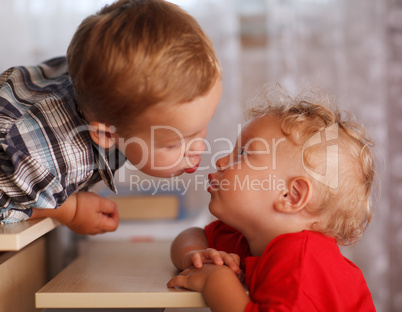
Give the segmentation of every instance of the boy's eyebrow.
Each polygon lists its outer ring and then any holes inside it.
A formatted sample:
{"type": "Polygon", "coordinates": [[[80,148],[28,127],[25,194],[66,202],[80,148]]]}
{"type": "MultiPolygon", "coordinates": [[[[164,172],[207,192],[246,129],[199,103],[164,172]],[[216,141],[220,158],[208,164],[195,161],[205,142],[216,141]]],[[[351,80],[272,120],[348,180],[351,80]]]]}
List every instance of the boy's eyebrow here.
{"type": "Polygon", "coordinates": [[[199,131],[192,133],[194,134],[186,135],[186,136],[182,134],[182,137],[177,136],[177,134],[175,135],[166,135],[162,140],[168,143],[177,142],[182,140],[180,139],[186,139],[192,137],[194,137],[198,132],[199,131]]]}
{"type": "Polygon", "coordinates": [[[199,131],[197,131],[189,135],[183,137],[186,138],[193,137],[197,135],[197,134],[201,132],[199,131]]]}
{"type": "Polygon", "coordinates": [[[189,138],[194,137],[202,131],[195,131],[194,133],[187,135],[183,135],[183,138],[189,138]]]}

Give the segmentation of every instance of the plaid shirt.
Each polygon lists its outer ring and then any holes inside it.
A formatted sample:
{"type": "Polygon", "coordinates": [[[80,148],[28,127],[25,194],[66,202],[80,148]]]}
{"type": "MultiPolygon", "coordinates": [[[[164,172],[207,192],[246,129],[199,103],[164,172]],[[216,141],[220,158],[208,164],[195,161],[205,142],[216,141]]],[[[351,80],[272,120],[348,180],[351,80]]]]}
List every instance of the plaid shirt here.
{"type": "Polygon", "coordinates": [[[126,159],[116,149],[107,153],[91,140],[88,129],[89,125],[78,111],[70,78],[68,74],[65,57],[50,60],[37,66],[27,67],[14,67],[4,72],[0,77],[0,217],[1,223],[12,223],[28,219],[32,213],[32,208],[57,208],[72,194],[86,189],[102,179],[112,191],[116,192],[113,173],[126,159]]]}

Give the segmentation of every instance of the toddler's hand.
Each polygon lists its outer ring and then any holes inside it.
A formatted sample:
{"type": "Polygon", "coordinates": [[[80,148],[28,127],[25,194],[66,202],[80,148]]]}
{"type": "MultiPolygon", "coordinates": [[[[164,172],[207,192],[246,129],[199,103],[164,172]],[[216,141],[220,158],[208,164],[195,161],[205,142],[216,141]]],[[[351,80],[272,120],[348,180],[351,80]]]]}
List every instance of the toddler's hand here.
{"type": "Polygon", "coordinates": [[[117,205],[112,201],[104,198],[92,192],[80,192],[76,194],[76,209],[74,217],[67,225],[70,229],[79,234],[98,234],[116,230],[118,226],[119,221],[117,205]]]}
{"type": "Polygon", "coordinates": [[[228,267],[222,266],[218,266],[210,264],[205,264],[202,268],[198,269],[193,267],[186,269],[170,280],[166,285],[170,288],[180,287],[199,292],[202,292],[209,277],[213,275],[220,274],[220,277],[223,277],[222,273],[226,275],[233,275],[233,271],[231,271],[228,267]]]}
{"type": "Polygon", "coordinates": [[[193,266],[198,269],[202,268],[204,263],[205,264],[226,265],[235,273],[239,276],[241,275],[240,262],[240,257],[236,254],[230,253],[230,254],[223,251],[219,251],[213,248],[209,248],[204,250],[194,250],[189,252],[184,256],[183,261],[183,269],[189,268],[193,266]]]}

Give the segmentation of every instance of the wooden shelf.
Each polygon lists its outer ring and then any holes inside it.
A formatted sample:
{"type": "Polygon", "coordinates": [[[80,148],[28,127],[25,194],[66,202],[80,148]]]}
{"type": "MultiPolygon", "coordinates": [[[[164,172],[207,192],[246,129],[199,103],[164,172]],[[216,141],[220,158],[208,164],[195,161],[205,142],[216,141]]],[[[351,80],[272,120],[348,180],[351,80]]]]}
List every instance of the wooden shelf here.
{"type": "Polygon", "coordinates": [[[177,271],[171,263],[170,256],[170,241],[161,241],[142,243],[134,242],[110,242],[106,241],[96,242],[91,241],[85,245],[85,252],[69,266],[36,293],[36,308],[43,308],[186,308],[206,307],[205,301],[200,293],[177,289],[169,289],[166,285],[170,278],[177,274],[177,271]]]}
{"type": "Polygon", "coordinates": [[[30,220],[22,222],[9,224],[0,224],[0,251],[16,251],[20,250],[29,244],[37,239],[55,228],[59,223],[53,219],[49,218],[40,219],[30,220]]]}

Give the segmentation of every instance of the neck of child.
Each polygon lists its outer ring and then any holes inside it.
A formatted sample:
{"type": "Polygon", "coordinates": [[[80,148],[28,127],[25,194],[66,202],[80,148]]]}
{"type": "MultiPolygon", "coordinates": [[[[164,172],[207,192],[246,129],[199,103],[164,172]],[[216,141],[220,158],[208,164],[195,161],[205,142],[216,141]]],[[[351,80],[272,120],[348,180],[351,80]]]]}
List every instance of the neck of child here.
{"type": "Polygon", "coordinates": [[[276,237],[280,235],[281,234],[274,236],[265,236],[261,237],[249,238],[246,235],[247,240],[249,243],[250,250],[252,255],[253,256],[257,257],[262,255],[264,251],[271,241],[276,237]]]}
{"type": "Polygon", "coordinates": [[[300,222],[300,220],[288,220],[288,221],[276,226],[275,229],[270,228],[267,226],[255,227],[252,231],[244,233],[243,234],[246,238],[249,244],[250,249],[252,256],[261,256],[266,248],[270,244],[272,240],[281,235],[289,233],[298,233],[304,230],[311,230],[314,221],[310,220],[306,222],[300,222]]]}

